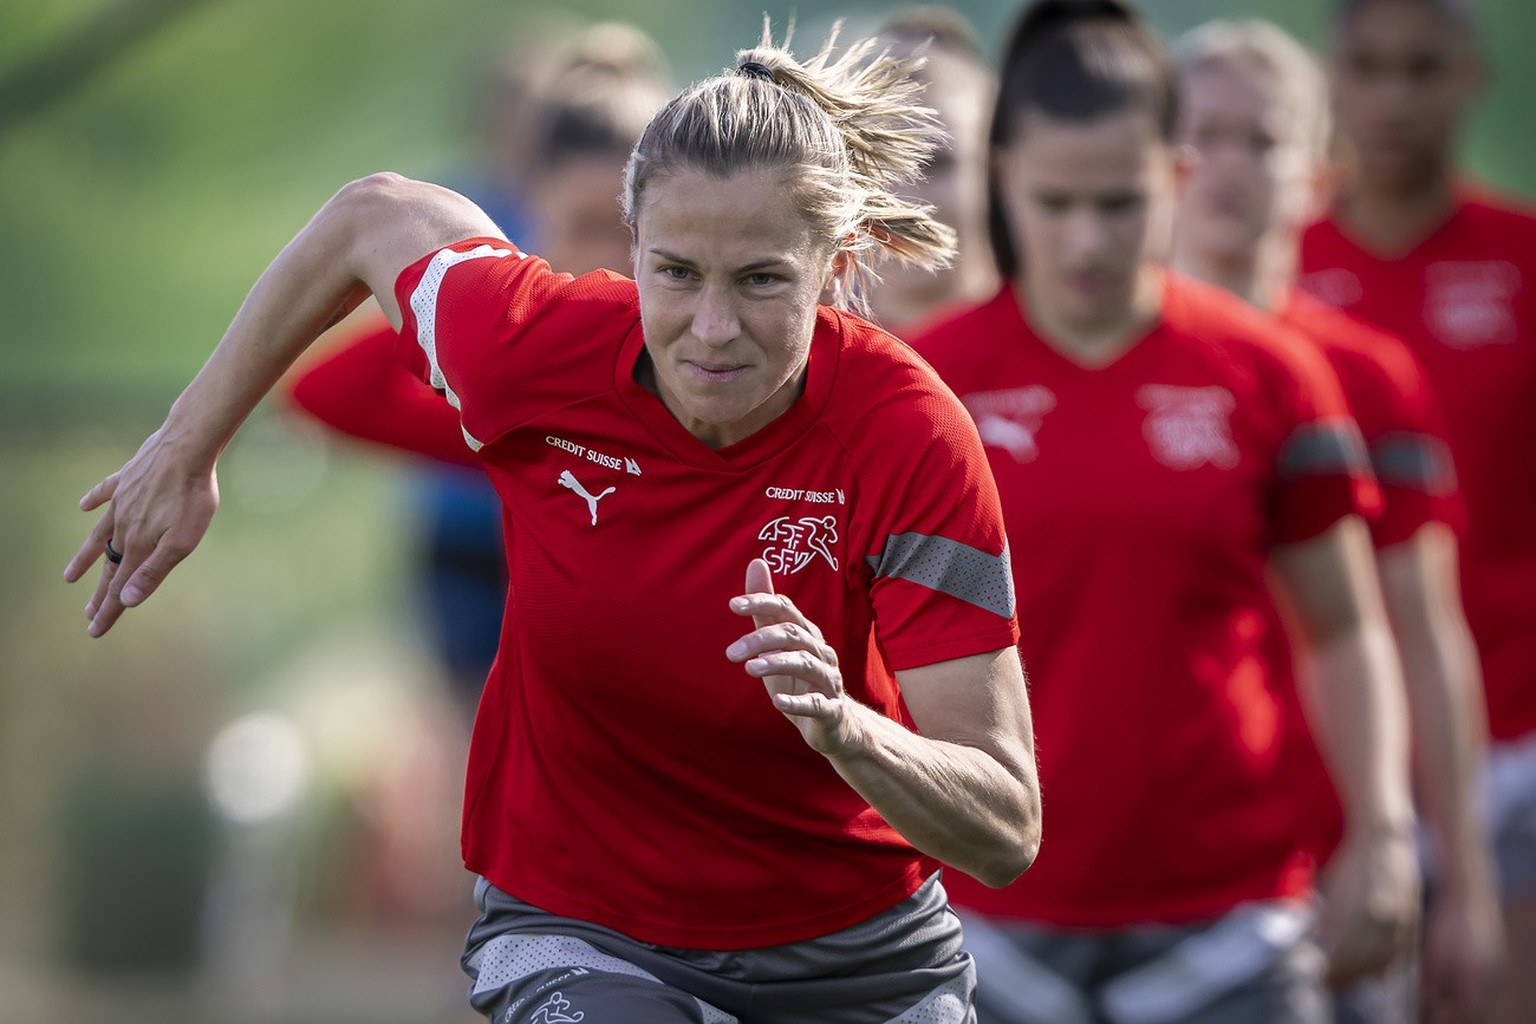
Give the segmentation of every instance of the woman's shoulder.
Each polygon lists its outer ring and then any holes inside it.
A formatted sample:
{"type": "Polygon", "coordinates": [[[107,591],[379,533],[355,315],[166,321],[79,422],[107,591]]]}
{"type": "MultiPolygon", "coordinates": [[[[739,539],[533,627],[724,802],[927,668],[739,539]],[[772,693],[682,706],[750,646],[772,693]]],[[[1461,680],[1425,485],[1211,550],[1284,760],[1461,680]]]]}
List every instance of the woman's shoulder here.
{"type": "Polygon", "coordinates": [[[1284,392],[1293,392],[1298,386],[1308,390],[1335,376],[1322,347],[1303,332],[1216,286],[1170,274],[1164,307],[1164,332],[1180,347],[1210,365],[1236,385],[1248,382],[1254,398],[1274,399],[1284,392]]]}
{"type": "Polygon", "coordinates": [[[859,441],[880,445],[907,441],[926,444],[935,438],[949,437],[958,427],[970,427],[970,417],[936,370],[908,343],[876,325],[848,312],[830,311],[841,333],[840,353],[828,424],[859,441]]]}
{"type": "Polygon", "coordinates": [[[1170,272],[1167,281],[1163,311],[1163,330],[1186,345],[1218,352],[1228,358],[1266,360],[1290,358],[1300,348],[1316,354],[1317,348],[1298,331],[1271,314],[1257,308],[1222,288],[1170,272]]]}

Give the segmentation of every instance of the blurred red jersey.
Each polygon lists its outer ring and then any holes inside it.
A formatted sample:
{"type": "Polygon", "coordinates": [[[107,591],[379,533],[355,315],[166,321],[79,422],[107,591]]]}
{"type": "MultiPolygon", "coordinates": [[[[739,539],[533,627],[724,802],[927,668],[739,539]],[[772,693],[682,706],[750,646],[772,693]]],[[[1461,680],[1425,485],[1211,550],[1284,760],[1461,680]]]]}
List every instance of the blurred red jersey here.
{"type": "Polygon", "coordinates": [[[1224,293],[1169,274],[1159,323],[1113,363],[1096,369],[1079,365],[1044,343],[1028,325],[1012,290],[930,331],[916,342],[976,420],[1002,495],[1019,606],[1020,645],[1030,680],[1047,838],[1031,871],[1007,889],[991,890],[954,871],[946,878],[955,902],[993,916],[1090,929],[1208,917],[1244,901],[1307,893],[1311,860],[1296,833],[1285,752],[1288,670],[1268,656],[1280,621],[1264,573],[1273,546],[1311,538],[1376,501],[1359,436],[1324,360],[1314,349],[1224,293]]]}
{"type": "MultiPolygon", "coordinates": [[[[1426,524],[1439,522],[1459,531],[1465,526],[1442,417],[1421,366],[1402,342],[1349,316],[1295,288],[1279,312],[1280,321],[1317,344],[1337,376],[1346,401],[1361,430],[1383,498],[1381,511],[1369,521],[1373,544],[1379,550],[1407,541],[1426,524]]],[[[1297,791],[1303,828],[1317,836],[1318,861],[1328,860],[1342,839],[1345,823],[1342,807],[1299,704],[1290,716],[1297,726],[1297,791]]],[[[1289,648],[1276,656],[1290,658],[1289,648]]]]}
{"type": "Polygon", "coordinates": [[[1370,521],[1373,544],[1379,549],[1401,543],[1429,522],[1438,522],[1460,531],[1465,525],[1443,417],[1422,366],[1402,342],[1298,290],[1292,290],[1278,316],[1283,324],[1317,343],[1335,374],[1351,414],[1359,426],[1370,456],[1371,470],[1382,491],[1382,508],[1370,521]]]}
{"type": "Polygon", "coordinates": [[[893,718],[903,718],[894,672],[1009,647],[1017,638],[1000,505],[973,424],[952,394],[904,345],[858,318],[823,308],[817,317],[804,392],[783,416],[738,444],[714,450],[689,433],[634,375],[646,356],[635,282],[604,271],[572,279],[499,239],[472,239],[422,258],[398,279],[406,359],[451,402],[504,503],[511,593],[502,644],[477,717],[469,762],[463,839],[466,864],[499,888],[541,908],[605,925],[645,942],[693,948],[738,949],[800,941],[854,924],[905,899],[937,866],[902,840],[772,706],[759,683],[725,657],[725,648],[752,626],[727,608],[754,557],[769,561],[777,588],[825,631],[851,696],[893,718]]]}
{"type": "Polygon", "coordinates": [[[336,431],[358,439],[441,461],[480,468],[478,461],[465,442],[456,412],[442,400],[442,396],[400,364],[398,333],[381,317],[342,340],[339,344],[301,366],[286,382],[287,396],[295,406],[336,431]]]}
{"type": "Polygon", "coordinates": [[[1336,219],[1315,224],[1303,237],[1301,285],[1316,296],[1402,339],[1421,361],[1442,407],[1468,520],[1461,556],[1463,602],[1480,653],[1492,736],[1506,740],[1536,731],[1536,445],[1536,216],[1480,197],[1462,195],[1447,220],[1404,255],[1386,257],[1370,252],[1348,236],[1336,219]]]}

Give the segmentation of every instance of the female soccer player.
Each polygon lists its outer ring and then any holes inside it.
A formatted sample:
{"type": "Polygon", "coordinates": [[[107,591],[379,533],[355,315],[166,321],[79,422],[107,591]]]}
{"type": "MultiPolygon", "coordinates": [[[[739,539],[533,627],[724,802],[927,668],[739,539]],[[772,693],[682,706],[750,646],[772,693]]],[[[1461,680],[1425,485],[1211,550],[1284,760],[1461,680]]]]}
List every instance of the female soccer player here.
{"type": "MultiPolygon", "coordinates": [[[[1183,98],[1180,139],[1198,153],[1179,207],[1175,266],[1232,291],[1317,341],[1340,379],[1347,401],[1364,434],[1384,499],[1384,512],[1370,523],[1379,577],[1403,665],[1415,748],[1417,790],[1434,851],[1436,884],[1429,904],[1420,980],[1426,1020],[1483,1020],[1499,958],[1499,924],[1492,866],[1480,816],[1480,777],[1486,722],[1476,657],[1457,592],[1455,526],[1461,521],[1443,425],[1423,371],[1400,341],[1365,326],[1294,288],[1301,232],[1317,209],[1329,131],[1327,88],[1321,70],[1299,43],[1268,22],[1210,22],[1179,42],[1183,98]]],[[[1370,1017],[1372,1004],[1398,993],[1373,986],[1349,995],[1339,1014],[1370,1017]]],[[[1320,791],[1314,815],[1324,820],[1323,856],[1337,838],[1337,807],[1327,789],[1320,791]]]]}
{"type": "Polygon", "coordinates": [[[1536,671],[1536,461],[1530,454],[1536,442],[1536,287],[1536,216],[1461,179],[1456,156],[1457,138],[1484,79],[1474,16],[1467,0],[1351,0],[1338,4],[1331,60],[1334,107],[1350,156],[1336,205],[1303,239],[1301,284],[1321,298],[1401,338],[1422,361],[1443,409],[1469,521],[1459,564],[1466,614],[1480,656],[1491,739],[1486,802],[1503,903],[1507,970],[1494,1019],[1507,1024],[1536,1018],[1536,974],[1520,967],[1536,961],[1536,671]]]}
{"type": "Polygon", "coordinates": [[[977,421],[1003,498],[1050,821],[1050,839],[1029,877],[994,893],[953,877],[956,902],[972,911],[965,930],[981,976],[978,1004],[989,1021],[1309,1021],[1325,1019],[1322,960],[1308,939],[1310,868],[1285,772],[1287,666],[1273,654],[1280,622],[1265,576],[1271,566],[1310,641],[1309,683],[1325,745],[1350,821],[1323,926],[1335,970],[1343,975],[1380,968],[1403,944],[1414,920],[1416,888],[1401,701],[1390,639],[1370,578],[1369,542],[1358,512],[1374,500],[1359,437],[1321,355],[1229,295],[1164,270],[1182,160],[1174,144],[1176,73],[1152,31],[1123,2],[1046,0],[1029,8],[1006,49],[993,125],[994,247],[1006,285],[996,298],[916,340],[977,421]]]}
{"type": "Polygon", "coordinates": [[[625,176],[624,208],[635,237],[635,281],[605,271],[572,279],[506,241],[479,209],[456,193],[386,173],[343,187],[264,272],[210,360],[136,456],[91,491],[82,506],[105,511],[65,574],[78,580],[104,550],[109,559],[89,608],[93,636],[145,599],[206,532],[213,510],[215,457],[256,401],[334,313],[372,292],[407,342],[405,357],[453,403],[506,505],[511,596],[504,642],[479,712],[468,774],[464,845],[483,912],[465,951],[475,1007],[498,1021],[965,1021],[974,974],[934,871],[944,861],[1002,885],[1031,863],[1039,838],[1039,804],[1000,509],[974,429],[955,399],[904,345],[818,297],[854,294],[863,263],[880,250],[925,263],[945,257],[953,235],[893,191],[931,152],[937,128],[915,99],[909,62],[855,46],[834,60],[831,43],[804,66],[766,40],[729,72],[690,88],[660,111],[637,144],[625,176]]]}

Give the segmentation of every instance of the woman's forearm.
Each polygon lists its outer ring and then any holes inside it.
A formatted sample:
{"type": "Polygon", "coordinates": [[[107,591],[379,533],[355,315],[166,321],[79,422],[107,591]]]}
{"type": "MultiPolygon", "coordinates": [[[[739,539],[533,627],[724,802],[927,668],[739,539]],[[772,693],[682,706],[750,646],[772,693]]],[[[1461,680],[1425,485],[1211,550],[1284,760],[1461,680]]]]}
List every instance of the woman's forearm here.
{"type": "Polygon", "coordinates": [[[1486,716],[1476,652],[1460,606],[1455,580],[1454,539],[1431,528],[1381,553],[1379,560],[1386,604],[1401,655],[1413,737],[1415,776],[1420,805],[1447,884],[1483,883],[1491,870],[1480,809],[1479,787],[1486,746],[1486,716]]]}
{"type": "Polygon", "coordinates": [[[172,409],[165,426],[165,439],[187,446],[188,455],[211,462],[263,396],[267,394],[300,354],[327,328],[372,293],[396,328],[401,317],[391,289],[400,271],[432,249],[477,234],[500,235],[489,219],[470,201],[446,189],[391,174],[378,174],[350,183],[329,200],[271,262],[246,297],[216,349],[172,409]]]}
{"type": "MultiPolygon", "coordinates": [[[[1005,711],[994,719],[1000,726],[971,744],[921,735],[863,705],[849,703],[853,720],[848,741],[827,755],[836,769],[887,822],[923,852],[997,887],[1013,880],[1032,863],[1041,839],[1041,803],[1026,707],[1011,716],[1005,711]]],[[[916,692],[911,672],[901,680],[905,691],[916,692]]],[[[1010,691],[1005,683],[997,688],[1005,696],[1010,691]]],[[[913,711],[922,727],[921,711],[913,711]]],[[[1020,682],[1018,702],[1024,703],[1020,682]]]]}
{"type": "Polygon", "coordinates": [[[1413,812],[1406,781],[1408,760],[1406,718],[1394,647],[1385,623],[1371,617],[1312,645],[1298,663],[1315,736],[1343,804],[1348,829],[1355,832],[1406,831],[1412,826],[1413,812]]]}

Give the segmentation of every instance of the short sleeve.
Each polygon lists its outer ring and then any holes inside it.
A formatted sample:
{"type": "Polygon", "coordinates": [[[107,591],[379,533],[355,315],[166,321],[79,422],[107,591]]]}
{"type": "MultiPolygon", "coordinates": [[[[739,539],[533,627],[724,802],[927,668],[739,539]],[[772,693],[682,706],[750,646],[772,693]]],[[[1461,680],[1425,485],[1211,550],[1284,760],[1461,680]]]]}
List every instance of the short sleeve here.
{"type": "Polygon", "coordinates": [[[1276,454],[1272,510],[1272,535],[1277,544],[1295,543],[1313,539],[1351,513],[1373,519],[1381,509],[1381,490],[1371,472],[1368,454],[1358,425],[1348,410],[1338,380],[1320,350],[1305,338],[1285,332],[1276,348],[1276,376],[1269,385],[1280,402],[1282,439],[1276,454]]]}
{"type": "Polygon", "coordinates": [[[1286,322],[1317,343],[1337,377],[1346,403],[1359,426],[1382,497],[1379,513],[1370,519],[1371,539],[1378,550],[1406,540],[1427,523],[1440,521],[1460,533],[1465,525],[1443,417],[1419,360],[1400,340],[1307,296],[1292,295],[1283,315],[1286,322]]]}
{"type": "Polygon", "coordinates": [[[1452,458],[1441,414],[1423,371],[1411,354],[1399,346],[1400,351],[1384,350],[1377,355],[1373,373],[1354,387],[1345,379],[1346,398],[1356,412],[1369,453],[1372,470],[1382,489],[1383,509],[1371,523],[1373,543],[1379,550],[1407,540],[1427,523],[1440,522],[1461,533],[1465,528],[1452,458]]]}
{"type": "Polygon", "coordinates": [[[525,253],[503,238],[470,238],[425,256],[401,272],[394,286],[402,313],[401,352],[408,366],[458,410],[465,441],[474,451],[492,442],[529,416],[542,383],[554,378],[571,378],[572,367],[590,366],[596,348],[639,321],[634,282],[602,270],[576,278],[552,271],[545,261],[525,253]]]}
{"type": "Polygon", "coordinates": [[[874,611],[876,639],[892,668],[899,671],[1009,647],[1018,643],[1013,582],[1000,500],[976,429],[960,403],[925,369],[925,378],[932,378],[911,413],[880,432],[885,463],[876,488],[876,514],[864,554],[874,611]]]}

